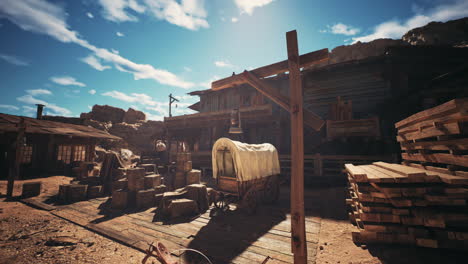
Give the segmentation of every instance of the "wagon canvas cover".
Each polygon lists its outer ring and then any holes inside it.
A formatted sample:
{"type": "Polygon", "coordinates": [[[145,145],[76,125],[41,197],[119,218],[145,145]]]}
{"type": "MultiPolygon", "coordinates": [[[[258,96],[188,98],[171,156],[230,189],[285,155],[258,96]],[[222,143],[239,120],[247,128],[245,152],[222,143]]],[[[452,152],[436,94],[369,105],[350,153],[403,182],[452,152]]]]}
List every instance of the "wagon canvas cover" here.
{"type": "Polygon", "coordinates": [[[230,151],[233,161],[233,166],[239,182],[262,178],[273,175],[280,174],[280,167],[277,149],[273,145],[268,143],[260,144],[248,144],[226,138],[220,138],[215,142],[212,151],[213,177],[217,179],[218,169],[216,156],[220,153],[217,151],[226,149],[230,151]]]}

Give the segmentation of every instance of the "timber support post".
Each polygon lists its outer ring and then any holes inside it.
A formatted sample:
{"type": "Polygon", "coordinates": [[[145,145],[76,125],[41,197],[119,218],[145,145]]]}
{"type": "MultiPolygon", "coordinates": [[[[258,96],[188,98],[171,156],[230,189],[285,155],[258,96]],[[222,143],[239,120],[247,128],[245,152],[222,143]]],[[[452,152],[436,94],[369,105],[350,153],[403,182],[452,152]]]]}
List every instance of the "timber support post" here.
{"type": "Polygon", "coordinates": [[[25,133],[26,128],[24,120],[24,118],[20,118],[22,119],[18,125],[18,131],[15,143],[12,147],[15,151],[13,152],[15,153],[14,157],[10,157],[14,159],[15,160],[11,160],[10,165],[10,166],[13,165],[13,167],[10,167],[8,176],[7,189],[7,198],[12,198],[13,196],[14,184],[15,179],[19,179],[20,167],[21,162],[22,158],[22,154],[21,147],[25,133]]]}
{"type": "Polygon", "coordinates": [[[292,249],[295,264],[307,264],[307,249],[305,223],[304,200],[304,123],[303,106],[302,83],[301,79],[297,35],[297,31],[286,32],[289,73],[290,95],[291,131],[291,222],[291,229],[292,249]]]}

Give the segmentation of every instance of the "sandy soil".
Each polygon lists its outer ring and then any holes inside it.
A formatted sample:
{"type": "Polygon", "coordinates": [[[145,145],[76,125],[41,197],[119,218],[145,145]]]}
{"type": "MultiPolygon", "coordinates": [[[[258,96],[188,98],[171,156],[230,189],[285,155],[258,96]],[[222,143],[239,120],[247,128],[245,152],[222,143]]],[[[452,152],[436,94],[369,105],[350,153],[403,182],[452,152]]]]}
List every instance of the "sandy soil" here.
{"type": "MultiPolygon", "coordinates": [[[[136,250],[120,244],[57,217],[45,211],[35,209],[16,201],[6,202],[4,195],[6,191],[6,181],[0,181],[0,215],[0,263],[131,263],[141,263],[144,254],[136,250]]],[[[394,246],[359,246],[352,243],[351,233],[357,229],[348,222],[345,201],[345,187],[340,187],[310,189],[306,190],[305,206],[309,215],[321,218],[321,227],[316,260],[316,264],[341,263],[349,264],[406,263],[463,263],[468,257],[458,252],[445,251],[421,248],[394,246]]],[[[41,196],[50,196],[56,193],[59,184],[69,183],[72,178],[61,176],[40,179],[43,185],[41,196]]],[[[285,186],[282,190],[281,206],[287,206],[289,193],[283,192],[285,186]]],[[[14,195],[21,195],[21,184],[16,184],[14,195]]]]}
{"type": "MultiPolygon", "coordinates": [[[[120,244],[53,215],[45,211],[35,209],[16,201],[6,201],[3,195],[0,199],[0,263],[141,263],[144,254],[136,250],[120,244]]],[[[43,195],[48,195],[56,191],[58,184],[69,182],[71,178],[60,176],[56,176],[43,181],[43,195]]],[[[0,181],[0,193],[6,194],[5,181],[0,181]]],[[[15,196],[20,194],[20,184],[15,189],[15,196]]]]}

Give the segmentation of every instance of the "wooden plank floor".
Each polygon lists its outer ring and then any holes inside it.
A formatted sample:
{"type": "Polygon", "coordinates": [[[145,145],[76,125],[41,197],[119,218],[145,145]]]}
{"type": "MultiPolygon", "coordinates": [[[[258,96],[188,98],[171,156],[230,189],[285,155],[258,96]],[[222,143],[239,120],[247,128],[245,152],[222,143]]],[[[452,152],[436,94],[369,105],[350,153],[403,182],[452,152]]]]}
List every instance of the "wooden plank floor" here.
{"type": "MultiPolygon", "coordinates": [[[[291,251],[290,215],[283,209],[273,206],[261,207],[255,215],[250,216],[238,211],[231,212],[227,215],[214,218],[209,218],[209,211],[197,218],[178,223],[166,223],[159,221],[155,221],[155,207],[145,211],[135,212],[113,213],[107,209],[109,202],[105,197],[68,205],[59,206],[50,213],[80,225],[132,247],[142,250],[146,250],[149,243],[160,241],[166,245],[171,251],[183,248],[191,248],[199,250],[209,257],[213,263],[261,263],[268,257],[272,258],[266,263],[293,263],[293,257],[291,251]]],[[[308,250],[308,263],[315,263],[315,259],[320,225],[320,217],[306,217],[306,226],[308,250]]]]}

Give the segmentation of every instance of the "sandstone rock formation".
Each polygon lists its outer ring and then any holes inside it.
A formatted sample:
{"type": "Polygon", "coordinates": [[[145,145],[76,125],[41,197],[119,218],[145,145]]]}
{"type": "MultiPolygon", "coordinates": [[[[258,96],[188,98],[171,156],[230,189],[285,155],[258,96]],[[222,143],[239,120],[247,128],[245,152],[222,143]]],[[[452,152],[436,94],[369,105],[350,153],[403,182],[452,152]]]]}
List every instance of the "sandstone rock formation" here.
{"type": "Polygon", "coordinates": [[[403,41],[410,43],[412,45],[437,45],[460,46],[466,46],[468,43],[468,18],[461,18],[463,19],[454,20],[443,23],[441,22],[432,22],[422,27],[416,28],[409,31],[402,37],[403,41]]]}
{"type": "Polygon", "coordinates": [[[87,113],[81,113],[80,118],[86,119],[90,119],[102,122],[120,123],[123,122],[124,116],[126,112],[123,109],[106,105],[94,105],[91,112],[87,113]]]}
{"type": "Polygon", "coordinates": [[[82,124],[106,131],[113,135],[121,137],[124,141],[101,142],[101,146],[107,149],[112,149],[117,150],[121,148],[127,148],[138,154],[144,151],[154,151],[154,143],[156,139],[161,139],[164,133],[164,123],[161,121],[147,121],[144,113],[140,111],[130,108],[126,111],[122,109],[106,105],[94,105],[92,109],[89,113],[82,113],[79,117],[83,120],[82,124]]]}
{"type": "Polygon", "coordinates": [[[125,114],[123,120],[123,122],[130,124],[134,124],[140,122],[138,121],[142,121],[146,120],[146,116],[143,112],[136,110],[132,109],[134,108],[129,108],[125,114]]]}
{"type": "Polygon", "coordinates": [[[358,42],[352,45],[339,46],[335,48],[331,51],[330,55],[329,63],[332,64],[341,62],[354,60],[358,60],[370,57],[383,55],[385,51],[388,47],[395,46],[399,46],[410,45],[402,40],[384,39],[378,39],[367,43],[358,42]]]}

